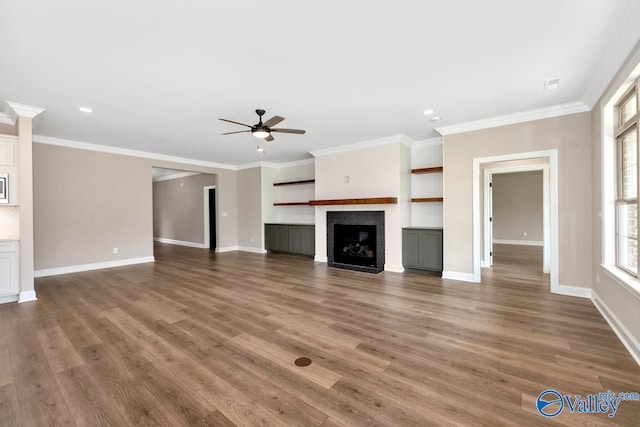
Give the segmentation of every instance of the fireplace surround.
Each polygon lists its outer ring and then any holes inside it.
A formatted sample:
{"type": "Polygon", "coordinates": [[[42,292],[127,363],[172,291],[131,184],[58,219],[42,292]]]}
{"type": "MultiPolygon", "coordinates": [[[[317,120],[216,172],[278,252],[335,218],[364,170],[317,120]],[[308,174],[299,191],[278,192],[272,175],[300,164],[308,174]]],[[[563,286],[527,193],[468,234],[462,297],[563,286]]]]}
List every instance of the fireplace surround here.
{"type": "Polygon", "coordinates": [[[330,267],[338,268],[371,273],[378,273],[383,271],[385,262],[385,234],[384,211],[327,211],[327,260],[330,267]]]}

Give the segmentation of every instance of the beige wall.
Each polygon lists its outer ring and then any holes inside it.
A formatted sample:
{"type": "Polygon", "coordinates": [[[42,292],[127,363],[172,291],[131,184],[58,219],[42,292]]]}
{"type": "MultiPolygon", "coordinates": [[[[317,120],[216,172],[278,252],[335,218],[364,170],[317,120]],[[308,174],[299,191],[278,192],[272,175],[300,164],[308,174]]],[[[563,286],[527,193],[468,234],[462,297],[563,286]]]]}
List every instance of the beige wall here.
{"type": "Polygon", "coordinates": [[[162,238],[187,242],[204,244],[204,234],[204,187],[217,185],[216,175],[206,174],[200,174],[179,178],[159,181],[153,183],[153,232],[154,238],[162,238]]]}
{"type": "Polygon", "coordinates": [[[493,175],[493,206],[493,239],[526,242],[543,242],[543,176],[542,171],[525,172],[498,174],[493,175]],[[523,236],[523,232],[527,233],[527,237],[523,236]]]}
{"type": "Polygon", "coordinates": [[[262,214],[261,210],[262,206],[261,193],[262,187],[261,183],[262,173],[260,166],[255,168],[239,170],[237,174],[238,184],[238,246],[246,248],[250,248],[259,250],[263,248],[262,235],[263,235],[262,214]]]}
{"type": "Polygon", "coordinates": [[[148,257],[153,256],[152,166],[217,174],[218,219],[218,243],[220,247],[235,247],[237,243],[237,184],[235,171],[91,151],[36,143],[34,147],[34,198],[35,266],[36,270],[148,257]],[[120,251],[116,256],[111,252],[115,246],[120,251]]]}
{"type": "Polygon", "coordinates": [[[579,113],[564,116],[446,136],[444,140],[444,237],[445,241],[444,266],[446,271],[473,275],[473,208],[472,193],[473,158],[558,149],[559,249],[559,284],[567,286],[591,287],[591,176],[590,113],[579,113]]]}

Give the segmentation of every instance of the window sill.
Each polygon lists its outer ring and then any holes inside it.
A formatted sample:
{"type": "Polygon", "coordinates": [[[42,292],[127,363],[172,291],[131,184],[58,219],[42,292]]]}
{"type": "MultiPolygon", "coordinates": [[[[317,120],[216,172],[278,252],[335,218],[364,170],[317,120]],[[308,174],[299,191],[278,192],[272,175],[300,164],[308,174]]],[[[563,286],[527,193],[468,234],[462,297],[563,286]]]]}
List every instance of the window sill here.
{"type": "Polygon", "coordinates": [[[640,280],[631,276],[627,273],[615,266],[601,264],[602,270],[609,278],[613,280],[617,283],[629,293],[637,299],[640,300],[640,280]]]}

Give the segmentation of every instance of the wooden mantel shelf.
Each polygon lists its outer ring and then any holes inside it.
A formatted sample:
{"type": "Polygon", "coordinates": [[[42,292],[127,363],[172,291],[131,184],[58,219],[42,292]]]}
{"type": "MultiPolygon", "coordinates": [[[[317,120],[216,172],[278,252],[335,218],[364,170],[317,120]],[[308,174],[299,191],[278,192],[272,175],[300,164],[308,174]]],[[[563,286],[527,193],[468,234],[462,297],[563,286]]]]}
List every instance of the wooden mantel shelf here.
{"type": "Polygon", "coordinates": [[[422,168],[412,169],[411,172],[413,174],[418,174],[433,173],[440,172],[444,171],[442,166],[437,166],[439,167],[432,167],[422,168]]]}
{"type": "Polygon", "coordinates": [[[313,200],[309,201],[309,205],[314,206],[337,205],[348,205],[371,204],[397,204],[397,197],[382,197],[378,198],[365,198],[343,199],[313,200]]]}

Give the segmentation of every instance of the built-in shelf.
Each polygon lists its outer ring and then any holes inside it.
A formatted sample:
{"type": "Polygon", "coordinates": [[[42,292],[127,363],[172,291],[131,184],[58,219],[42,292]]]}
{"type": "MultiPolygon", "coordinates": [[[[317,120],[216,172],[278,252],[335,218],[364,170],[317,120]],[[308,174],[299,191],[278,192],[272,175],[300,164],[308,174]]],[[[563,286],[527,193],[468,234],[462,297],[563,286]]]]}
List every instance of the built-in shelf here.
{"type": "Polygon", "coordinates": [[[411,172],[413,174],[435,173],[444,171],[442,166],[436,166],[438,167],[434,167],[420,168],[412,169],[411,172]]]}
{"type": "Polygon", "coordinates": [[[291,202],[275,203],[272,205],[277,206],[309,206],[310,203],[308,201],[306,202],[291,202]]]}
{"type": "Polygon", "coordinates": [[[430,197],[426,198],[412,198],[411,201],[414,202],[422,203],[427,202],[443,202],[443,197],[430,197]]]}
{"type": "Polygon", "coordinates": [[[276,186],[297,185],[304,184],[308,184],[315,183],[315,179],[310,179],[308,180],[293,181],[285,182],[277,182],[272,185],[276,186]]]}
{"type": "Polygon", "coordinates": [[[314,206],[339,205],[348,205],[371,204],[397,204],[397,197],[382,197],[380,198],[365,198],[343,199],[313,200],[309,201],[309,205],[314,206]]]}

